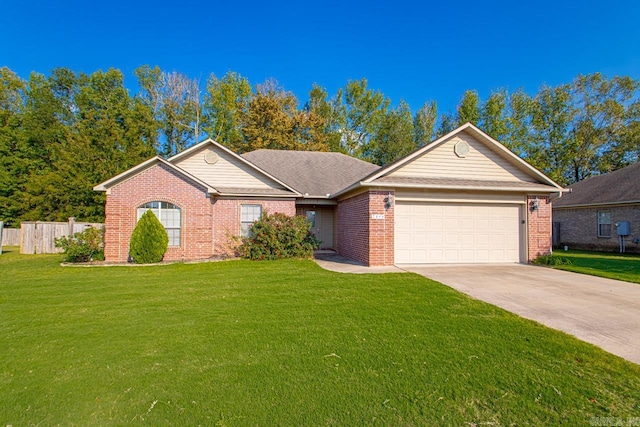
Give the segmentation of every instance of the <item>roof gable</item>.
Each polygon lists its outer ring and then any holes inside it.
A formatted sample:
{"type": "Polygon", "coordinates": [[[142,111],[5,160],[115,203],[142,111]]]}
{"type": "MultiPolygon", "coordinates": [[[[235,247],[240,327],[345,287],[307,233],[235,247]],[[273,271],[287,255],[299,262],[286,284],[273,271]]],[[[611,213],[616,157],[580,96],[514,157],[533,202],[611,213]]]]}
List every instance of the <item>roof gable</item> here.
{"type": "Polygon", "coordinates": [[[388,182],[394,178],[443,179],[458,179],[480,181],[528,182],[544,184],[562,190],[560,186],[517,156],[498,142],[470,123],[466,123],[457,129],[395,162],[383,168],[363,181],[365,183],[371,183],[383,177],[388,182]]]}
{"type": "Polygon", "coordinates": [[[184,177],[205,188],[208,194],[218,194],[217,190],[197,177],[182,169],[157,156],[156,156],[123,172],[108,180],[93,187],[93,191],[106,191],[122,182],[132,178],[149,169],[159,164],[163,165],[171,170],[184,177]]]}
{"type": "Polygon", "coordinates": [[[640,203],[640,162],[639,162],[613,172],[588,178],[577,183],[571,186],[571,192],[565,195],[553,203],[553,208],[580,206],[602,205],[632,203],[640,203]]]}
{"type": "Polygon", "coordinates": [[[211,139],[208,139],[168,159],[169,162],[189,172],[203,181],[218,189],[227,188],[234,188],[234,193],[245,188],[247,194],[260,190],[264,193],[271,189],[276,193],[283,194],[284,192],[298,194],[293,188],[268,172],[249,162],[237,154],[211,139]]]}

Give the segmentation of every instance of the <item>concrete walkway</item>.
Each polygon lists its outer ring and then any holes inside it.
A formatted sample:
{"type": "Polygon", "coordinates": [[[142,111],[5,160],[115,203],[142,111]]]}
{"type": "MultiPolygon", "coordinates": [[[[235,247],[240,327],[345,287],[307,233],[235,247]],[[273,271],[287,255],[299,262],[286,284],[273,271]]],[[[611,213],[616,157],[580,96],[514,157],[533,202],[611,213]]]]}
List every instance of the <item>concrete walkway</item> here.
{"type": "Polygon", "coordinates": [[[477,265],[401,265],[390,267],[367,267],[328,251],[316,252],[316,262],[325,269],[338,272],[362,274],[369,273],[413,272],[447,285],[474,298],[497,306],[526,318],[536,321],[549,327],[563,331],[630,361],[640,364],[640,284],[636,284],[523,264],[477,265]]]}
{"type": "Polygon", "coordinates": [[[376,274],[381,273],[401,273],[405,271],[394,266],[378,267],[371,267],[365,266],[355,261],[343,257],[333,251],[325,250],[315,251],[314,256],[316,263],[326,270],[345,273],[362,274],[372,273],[376,274]]]}

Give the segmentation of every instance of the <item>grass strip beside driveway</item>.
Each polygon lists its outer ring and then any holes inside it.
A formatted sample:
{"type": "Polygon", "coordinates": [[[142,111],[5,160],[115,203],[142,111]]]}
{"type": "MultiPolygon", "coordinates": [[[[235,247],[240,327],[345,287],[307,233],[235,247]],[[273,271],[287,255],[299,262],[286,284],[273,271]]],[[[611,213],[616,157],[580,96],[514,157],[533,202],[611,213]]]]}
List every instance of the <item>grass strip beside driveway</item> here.
{"type": "Polygon", "coordinates": [[[572,263],[568,265],[557,265],[553,268],[585,274],[636,283],[640,283],[640,255],[628,253],[623,254],[617,253],[578,251],[573,250],[569,251],[554,251],[555,255],[569,260],[572,263]]]}
{"type": "Polygon", "coordinates": [[[239,261],[187,265],[181,264],[142,268],[60,268],[58,256],[21,256],[14,251],[0,255],[0,421],[8,425],[120,425],[124,424],[221,425],[587,425],[593,417],[640,417],[640,367],[571,337],[467,297],[447,287],[414,274],[354,275],[327,272],[310,261],[247,262],[239,261]]]}

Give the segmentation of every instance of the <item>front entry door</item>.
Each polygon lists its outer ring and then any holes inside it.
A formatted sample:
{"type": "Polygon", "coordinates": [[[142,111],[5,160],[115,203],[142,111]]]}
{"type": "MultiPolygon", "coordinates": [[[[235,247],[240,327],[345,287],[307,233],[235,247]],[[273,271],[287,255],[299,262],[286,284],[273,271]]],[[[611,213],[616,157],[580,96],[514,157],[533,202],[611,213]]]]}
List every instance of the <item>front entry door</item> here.
{"type": "Polygon", "coordinates": [[[304,208],[303,211],[306,218],[311,224],[311,231],[321,242],[320,249],[333,249],[333,209],[329,208],[315,208],[304,208]]]}

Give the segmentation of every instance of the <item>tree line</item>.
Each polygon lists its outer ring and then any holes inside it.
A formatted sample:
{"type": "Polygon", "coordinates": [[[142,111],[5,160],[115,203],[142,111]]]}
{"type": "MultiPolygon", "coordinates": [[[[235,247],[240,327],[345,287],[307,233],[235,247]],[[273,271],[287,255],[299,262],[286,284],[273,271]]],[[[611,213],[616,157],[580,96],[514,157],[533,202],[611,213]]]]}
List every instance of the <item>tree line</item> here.
{"type": "Polygon", "coordinates": [[[543,86],[533,96],[522,91],[495,90],[483,101],[475,90],[466,90],[454,111],[439,112],[436,101],[427,101],[414,112],[402,99],[396,105],[381,92],[369,87],[366,79],[350,81],[331,95],[322,87],[313,85],[304,104],[274,80],[254,85],[238,73],[230,72],[221,77],[212,74],[204,84],[177,72],[166,72],[157,67],[143,66],[135,70],[139,90],[132,95],[125,86],[123,73],[115,68],[86,74],[59,67],[47,75],[34,72],[25,80],[6,67],[0,68],[0,220],[15,226],[22,220],[65,220],[71,216],[88,221],[101,221],[104,217],[104,194],[92,191],[93,186],[155,155],[169,157],[208,137],[239,153],[263,148],[297,150],[338,151],[381,165],[392,162],[466,122],[472,122],[520,156],[561,184],[568,185],[592,175],[611,171],[637,161],[640,154],[640,82],[629,77],[606,77],[599,73],[577,76],[572,82],[556,86],[543,86]]]}

